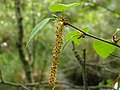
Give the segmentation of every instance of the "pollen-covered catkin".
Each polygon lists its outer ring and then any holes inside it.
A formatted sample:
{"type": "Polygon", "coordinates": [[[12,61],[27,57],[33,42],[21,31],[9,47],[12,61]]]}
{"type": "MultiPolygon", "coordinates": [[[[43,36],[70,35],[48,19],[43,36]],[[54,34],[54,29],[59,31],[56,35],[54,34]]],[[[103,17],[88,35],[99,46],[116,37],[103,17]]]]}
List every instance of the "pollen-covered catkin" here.
{"type": "Polygon", "coordinates": [[[60,50],[62,46],[63,42],[63,25],[64,27],[63,22],[59,22],[56,30],[56,38],[55,45],[54,46],[52,54],[53,53],[52,59],[53,58],[50,72],[49,80],[49,84],[53,86],[55,85],[56,77],[57,68],[59,63],[59,58],[60,50]]]}

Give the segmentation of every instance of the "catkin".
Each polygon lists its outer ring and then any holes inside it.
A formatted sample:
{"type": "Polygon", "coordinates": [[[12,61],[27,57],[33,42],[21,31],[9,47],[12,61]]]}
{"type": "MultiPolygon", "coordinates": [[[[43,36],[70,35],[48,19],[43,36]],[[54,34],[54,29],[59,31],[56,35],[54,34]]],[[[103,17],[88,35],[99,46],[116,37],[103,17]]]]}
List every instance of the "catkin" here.
{"type": "Polygon", "coordinates": [[[63,22],[59,22],[56,30],[56,39],[55,44],[53,50],[52,54],[53,53],[52,59],[53,58],[50,72],[49,80],[49,84],[52,86],[54,86],[55,85],[56,77],[57,68],[59,63],[59,60],[60,50],[62,46],[63,42],[63,25],[64,27],[63,22]]]}

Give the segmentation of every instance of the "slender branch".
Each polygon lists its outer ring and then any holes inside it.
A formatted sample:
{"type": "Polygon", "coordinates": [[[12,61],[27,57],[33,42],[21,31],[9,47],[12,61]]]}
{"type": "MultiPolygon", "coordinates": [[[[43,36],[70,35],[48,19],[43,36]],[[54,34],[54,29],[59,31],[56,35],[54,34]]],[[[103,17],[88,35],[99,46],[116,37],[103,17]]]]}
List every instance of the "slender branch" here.
{"type": "Polygon", "coordinates": [[[88,87],[87,80],[88,82],[87,77],[86,64],[86,51],[87,50],[83,49],[83,61],[82,68],[82,72],[83,76],[82,74],[83,78],[84,90],[88,90],[87,87],[88,87]]]}
{"type": "Polygon", "coordinates": [[[15,87],[21,87],[26,90],[29,90],[26,86],[19,83],[13,83],[5,81],[2,74],[2,71],[0,69],[0,80],[1,78],[0,84],[2,84],[15,87]]]}
{"type": "Polygon", "coordinates": [[[110,55],[115,57],[120,58],[120,56],[114,54],[110,54],[110,55]]]}
{"type": "Polygon", "coordinates": [[[2,84],[14,87],[21,87],[26,90],[29,90],[26,86],[19,83],[13,83],[5,81],[1,81],[0,84],[2,84]]]}
{"type": "Polygon", "coordinates": [[[95,36],[85,32],[82,30],[78,28],[67,22],[64,22],[64,25],[66,25],[70,26],[75,29],[79,31],[85,35],[92,38],[102,41],[115,46],[119,48],[120,48],[120,45],[116,44],[117,43],[110,42],[101,38],[95,36]]]}
{"type": "MultiPolygon", "coordinates": [[[[85,88],[82,86],[77,86],[67,82],[61,81],[57,81],[56,83],[56,87],[61,88],[61,87],[65,89],[66,88],[70,90],[72,89],[70,88],[75,89],[81,89],[79,90],[83,89],[82,90],[85,88]],[[61,85],[62,83],[62,87],[61,85]],[[69,86],[69,87],[68,88],[68,86],[69,86]]],[[[88,89],[92,90],[95,89],[97,90],[102,89],[107,89],[107,90],[111,88],[112,87],[104,85],[98,86],[99,85],[95,86],[88,86],[88,89]]],[[[43,81],[41,84],[35,83],[28,84],[28,86],[33,86],[40,85],[38,86],[43,87],[46,88],[44,87],[49,88],[51,87],[49,86],[47,81],[43,81]]]]}
{"type": "MultiPolygon", "coordinates": [[[[69,88],[72,89],[70,88],[79,89],[84,89],[84,87],[82,86],[77,86],[72,84],[68,82],[62,81],[57,81],[56,83],[56,87],[60,87],[67,88],[68,89],[67,85],[68,86],[71,86],[69,88]],[[61,85],[62,83],[62,87],[61,85]]],[[[41,84],[38,82],[34,83],[30,83],[26,84],[26,86],[31,87],[37,86],[44,87],[51,87],[48,85],[48,81],[42,81],[41,84]]],[[[101,86],[88,86],[88,89],[98,89],[102,88],[105,89],[109,89],[111,87],[107,86],[103,86],[105,85],[101,86]]]]}
{"type": "Polygon", "coordinates": [[[73,49],[72,49],[76,58],[79,62],[81,65],[82,61],[80,56],[79,56],[75,47],[74,41],[72,41],[73,49]]]}
{"type": "Polygon", "coordinates": [[[72,49],[76,58],[79,62],[82,67],[82,74],[83,78],[84,90],[88,90],[87,87],[88,87],[87,82],[87,77],[86,64],[86,50],[84,48],[83,53],[83,60],[81,60],[81,58],[78,54],[76,49],[75,48],[74,41],[72,41],[73,49],[72,49]]]}
{"type": "MultiPolygon", "coordinates": [[[[94,63],[86,63],[86,66],[89,67],[94,67],[92,66],[96,67],[103,68],[103,70],[109,72],[113,74],[118,74],[119,72],[119,70],[113,68],[109,68],[103,65],[98,64],[94,63]]],[[[62,72],[66,72],[74,70],[80,67],[78,66],[75,67],[75,66],[72,67],[67,69],[63,69],[62,72]]],[[[81,62],[81,64],[82,64],[82,63],[81,62]]]]}
{"type": "MultiPolygon", "coordinates": [[[[23,84],[20,84],[20,83],[12,83],[12,82],[7,82],[8,81],[0,82],[0,84],[8,85],[8,86],[12,86],[12,87],[22,87],[24,90],[30,90],[27,87],[36,87],[39,86],[39,87],[50,88],[50,86],[48,85],[48,81],[42,81],[40,84],[39,82],[35,82],[35,83],[27,83],[23,85],[23,84]],[[26,87],[26,86],[28,86],[26,87]]],[[[56,82],[56,87],[60,88],[63,87],[63,88],[66,88],[69,89],[70,88],[71,89],[71,88],[74,88],[74,89],[84,89],[84,87],[83,86],[77,86],[67,82],[59,81],[56,82]],[[61,84],[64,84],[61,86],[61,84]],[[68,86],[71,86],[68,88],[68,86]]],[[[109,89],[110,87],[109,86],[88,86],[88,89],[100,89],[101,88],[101,89],[109,89]]]]}

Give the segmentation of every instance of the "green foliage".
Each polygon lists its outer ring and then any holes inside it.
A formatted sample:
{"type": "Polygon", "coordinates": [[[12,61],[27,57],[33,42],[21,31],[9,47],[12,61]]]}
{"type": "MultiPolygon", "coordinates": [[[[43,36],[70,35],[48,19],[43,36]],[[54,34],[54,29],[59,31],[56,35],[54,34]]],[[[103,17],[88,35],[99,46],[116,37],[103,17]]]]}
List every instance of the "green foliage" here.
{"type": "Polygon", "coordinates": [[[55,4],[50,6],[49,10],[53,12],[63,12],[69,9],[80,5],[80,3],[73,3],[71,4],[55,4]]]}
{"type": "MultiPolygon", "coordinates": [[[[84,39],[84,35],[78,31],[74,31],[72,32],[71,32],[66,35],[66,39],[69,41],[75,41],[73,42],[77,45],[80,45],[80,43],[82,39],[83,37],[84,39]]],[[[89,28],[88,27],[84,27],[82,30],[85,32],[88,32],[89,28]]]]}
{"type": "Polygon", "coordinates": [[[108,57],[111,53],[115,51],[116,48],[117,47],[110,44],[106,43],[102,41],[97,40],[93,42],[93,47],[97,54],[101,56],[103,58],[104,58],[108,57]]]}
{"type": "Polygon", "coordinates": [[[46,25],[51,18],[47,18],[43,20],[35,26],[30,34],[28,40],[27,45],[27,47],[30,42],[41,29],[46,25]]]}
{"type": "MultiPolygon", "coordinates": [[[[80,45],[80,43],[83,37],[84,38],[86,37],[81,33],[78,31],[74,31],[69,33],[66,35],[66,40],[67,40],[65,44],[63,45],[62,50],[63,51],[65,47],[70,41],[75,41],[73,42],[77,45],[80,45]]],[[[88,32],[89,28],[88,27],[84,27],[82,30],[85,32],[88,32]]]]}
{"type": "Polygon", "coordinates": [[[81,39],[78,39],[80,37],[80,34],[78,34],[78,32],[75,31],[70,33],[66,36],[68,40],[67,41],[63,46],[62,48],[62,52],[68,43],[73,40],[76,44],[80,44],[81,39]],[[72,34],[72,36],[70,34],[72,34]],[[70,35],[70,38],[69,35],[70,35]],[[76,34],[74,35],[74,34],[76,34]],[[74,33],[74,34],[73,33],[74,33]],[[69,38],[68,37],[69,37],[69,38]],[[78,37],[78,38],[77,38],[78,37]],[[75,39],[76,38],[76,39],[75,39]]]}
{"type": "Polygon", "coordinates": [[[109,79],[106,81],[107,85],[108,86],[112,86],[110,85],[114,82],[110,79],[109,79]]]}
{"type": "Polygon", "coordinates": [[[68,33],[66,36],[67,42],[72,41],[76,42],[74,43],[78,45],[79,45],[81,40],[81,37],[79,40],[79,38],[81,35],[81,33],[77,31],[75,31],[68,33]]]}

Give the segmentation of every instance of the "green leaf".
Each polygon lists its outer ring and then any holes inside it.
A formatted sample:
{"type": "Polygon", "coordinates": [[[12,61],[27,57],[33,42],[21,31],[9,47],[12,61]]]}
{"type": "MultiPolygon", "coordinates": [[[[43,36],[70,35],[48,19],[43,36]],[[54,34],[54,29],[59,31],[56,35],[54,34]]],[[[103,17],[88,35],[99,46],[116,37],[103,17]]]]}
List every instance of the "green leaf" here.
{"type": "Polygon", "coordinates": [[[104,58],[108,57],[111,53],[115,51],[116,47],[116,46],[106,43],[102,41],[97,40],[93,42],[93,47],[97,54],[101,56],[103,58],[104,58]]]}
{"type": "Polygon", "coordinates": [[[42,29],[48,22],[51,18],[47,18],[43,20],[34,27],[28,38],[27,45],[25,46],[29,46],[28,45],[39,31],[42,30],[42,29]]]}
{"type": "MultiPolygon", "coordinates": [[[[70,41],[75,41],[73,42],[77,45],[80,45],[80,43],[82,39],[84,36],[81,32],[77,31],[73,31],[73,32],[68,33],[66,36],[67,43],[66,41],[62,48],[62,52],[63,51],[65,47],[70,41]]],[[[87,27],[85,27],[81,29],[85,32],[88,32],[89,28],[87,27]]]]}
{"type": "Polygon", "coordinates": [[[69,41],[74,41],[75,44],[79,45],[81,40],[82,39],[77,39],[80,37],[81,33],[77,31],[72,31],[74,32],[69,33],[66,35],[66,39],[69,41]]]}
{"type": "Polygon", "coordinates": [[[65,41],[65,44],[63,46],[61,51],[63,51],[66,45],[71,41],[72,41],[73,38],[80,36],[79,33],[77,36],[77,34],[73,36],[68,39],[66,43],[65,41]]]}
{"type": "MultiPolygon", "coordinates": [[[[77,45],[80,45],[80,43],[82,39],[83,38],[78,38],[80,37],[84,37],[84,36],[81,32],[77,31],[72,31],[74,32],[71,32],[66,35],[66,39],[69,41],[75,41],[73,42],[77,45]]],[[[85,27],[81,29],[85,32],[88,32],[89,28],[87,27],[85,27]]]]}
{"type": "Polygon", "coordinates": [[[71,4],[55,4],[50,6],[49,10],[53,12],[63,12],[69,9],[80,5],[80,3],[73,3],[71,4]]]}

